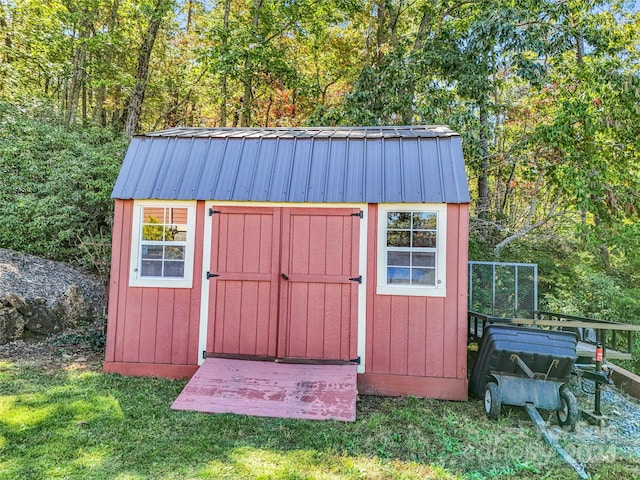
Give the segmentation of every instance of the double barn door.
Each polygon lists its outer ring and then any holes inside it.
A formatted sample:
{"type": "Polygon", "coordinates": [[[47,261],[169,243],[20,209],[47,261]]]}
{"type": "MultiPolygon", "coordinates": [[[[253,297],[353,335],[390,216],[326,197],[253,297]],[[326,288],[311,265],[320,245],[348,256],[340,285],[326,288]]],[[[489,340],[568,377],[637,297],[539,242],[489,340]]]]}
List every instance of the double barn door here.
{"type": "Polygon", "coordinates": [[[207,353],[306,359],[349,360],[357,357],[357,342],[358,254],[360,221],[358,208],[307,208],[221,207],[214,206],[212,212],[211,251],[207,353]]]}

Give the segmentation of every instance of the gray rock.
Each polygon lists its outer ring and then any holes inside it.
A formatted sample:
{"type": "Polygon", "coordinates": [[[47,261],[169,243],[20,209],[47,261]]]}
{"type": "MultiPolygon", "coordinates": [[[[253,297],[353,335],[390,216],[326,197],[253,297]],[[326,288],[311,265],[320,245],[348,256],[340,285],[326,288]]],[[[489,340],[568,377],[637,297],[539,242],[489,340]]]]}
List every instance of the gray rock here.
{"type": "Polygon", "coordinates": [[[90,304],[86,299],[83,292],[78,285],[71,285],[64,293],[62,297],[54,305],[53,312],[61,321],[64,327],[68,327],[73,328],[79,325],[91,322],[94,317],[93,309],[90,304]]]}
{"type": "Polygon", "coordinates": [[[0,345],[28,334],[47,335],[58,333],[67,328],[73,328],[90,323],[102,317],[105,304],[105,287],[98,278],[80,271],[66,264],[3,249],[0,249],[0,345]]]}
{"type": "Polygon", "coordinates": [[[17,309],[6,303],[3,298],[3,301],[0,301],[0,344],[8,343],[8,342],[16,340],[22,337],[25,323],[24,319],[17,309]]]}
{"type": "Polygon", "coordinates": [[[63,329],[63,320],[47,305],[47,300],[41,297],[37,297],[26,301],[27,306],[24,312],[21,312],[25,318],[25,329],[33,333],[41,335],[47,335],[55,333],[60,333],[63,329]]]}

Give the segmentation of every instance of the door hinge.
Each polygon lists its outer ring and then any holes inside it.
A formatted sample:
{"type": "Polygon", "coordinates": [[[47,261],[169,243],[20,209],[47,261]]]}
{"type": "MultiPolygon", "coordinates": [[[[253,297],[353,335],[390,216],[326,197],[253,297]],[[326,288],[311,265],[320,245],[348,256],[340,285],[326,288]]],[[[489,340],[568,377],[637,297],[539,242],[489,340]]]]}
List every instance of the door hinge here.
{"type": "Polygon", "coordinates": [[[359,356],[354,359],[350,359],[350,362],[359,365],[361,364],[361,357],[359,356]]]}
{"type": "Polygon", "coordinates": [[[213,208],[210,208],[209,211],[209,216],[214,216],[212,215],[217,214],[222,213],[218,210],[214,210],[213,208]]]}
{"type": "Polygon", "coordinates": [[[207,358],[207,354],[206,350],[203,350],[202,353],[202,358],[205,359],[207,358]]]}
{"type": "Polygon", "coordinates": [[[362,275],[361,275],[357,277],[352,277],[348,279],[351,281],[358,282],[360,285],[362,282],[362,275]]]}
{"type": "Polygon", "coordinates": [[[213,274],[209,272],[206,272],[206,279],[208,280],[215,277],[219,277],[219,274],[213,274]]]}
{"type": "Polygon", "coordinates": [[[352,213],[351,216],[358,217],[362,219],[363,217],[363,212],[362,210],[356,213],[352,213]]]}

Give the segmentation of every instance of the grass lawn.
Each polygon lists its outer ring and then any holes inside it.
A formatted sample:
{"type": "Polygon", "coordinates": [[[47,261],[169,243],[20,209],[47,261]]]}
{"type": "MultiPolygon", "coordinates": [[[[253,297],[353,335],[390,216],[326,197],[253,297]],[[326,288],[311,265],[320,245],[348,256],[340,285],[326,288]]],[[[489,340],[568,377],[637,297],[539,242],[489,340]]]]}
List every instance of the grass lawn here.
{"type": "MultiPolygon", "coordinates": [[[[523,411],[509,408],[496,424],[485,419],[480,402],[444,402],[411,398],[396,399],[363,396],[358,405],[358,420],[354,423],[305,421],[171,411],[169,406],[184,386],[184,381],[132,378],[102,373],[97,370],[50,369],[0,360],[0,479],[317,479],[413,479],[571,479],[577,476],[545,444],[523,411]]],[[[563,445],[595,478],[640,479],[640,458],[624,456],[609,445],[578,445],[569,433],[561,437],[563,445]]]]}

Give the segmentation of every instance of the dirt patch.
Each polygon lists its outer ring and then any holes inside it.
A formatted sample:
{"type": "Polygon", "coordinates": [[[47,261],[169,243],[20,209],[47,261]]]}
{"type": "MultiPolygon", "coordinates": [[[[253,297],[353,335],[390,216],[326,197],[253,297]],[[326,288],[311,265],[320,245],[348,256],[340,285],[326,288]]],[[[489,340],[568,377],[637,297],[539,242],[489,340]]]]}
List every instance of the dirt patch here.
{"type": "Polygon", "coordinates": [[[98,342],[102,340],[92,340],[94,332],[89,333],[84,330],[74,330],[44,339],[32,340],[16,340],[0,346],[0,361],[8,361],[41,368],[45,370],[56,370],[63,369],[101,371],[104,352],[91,343],[98,342]]]}

